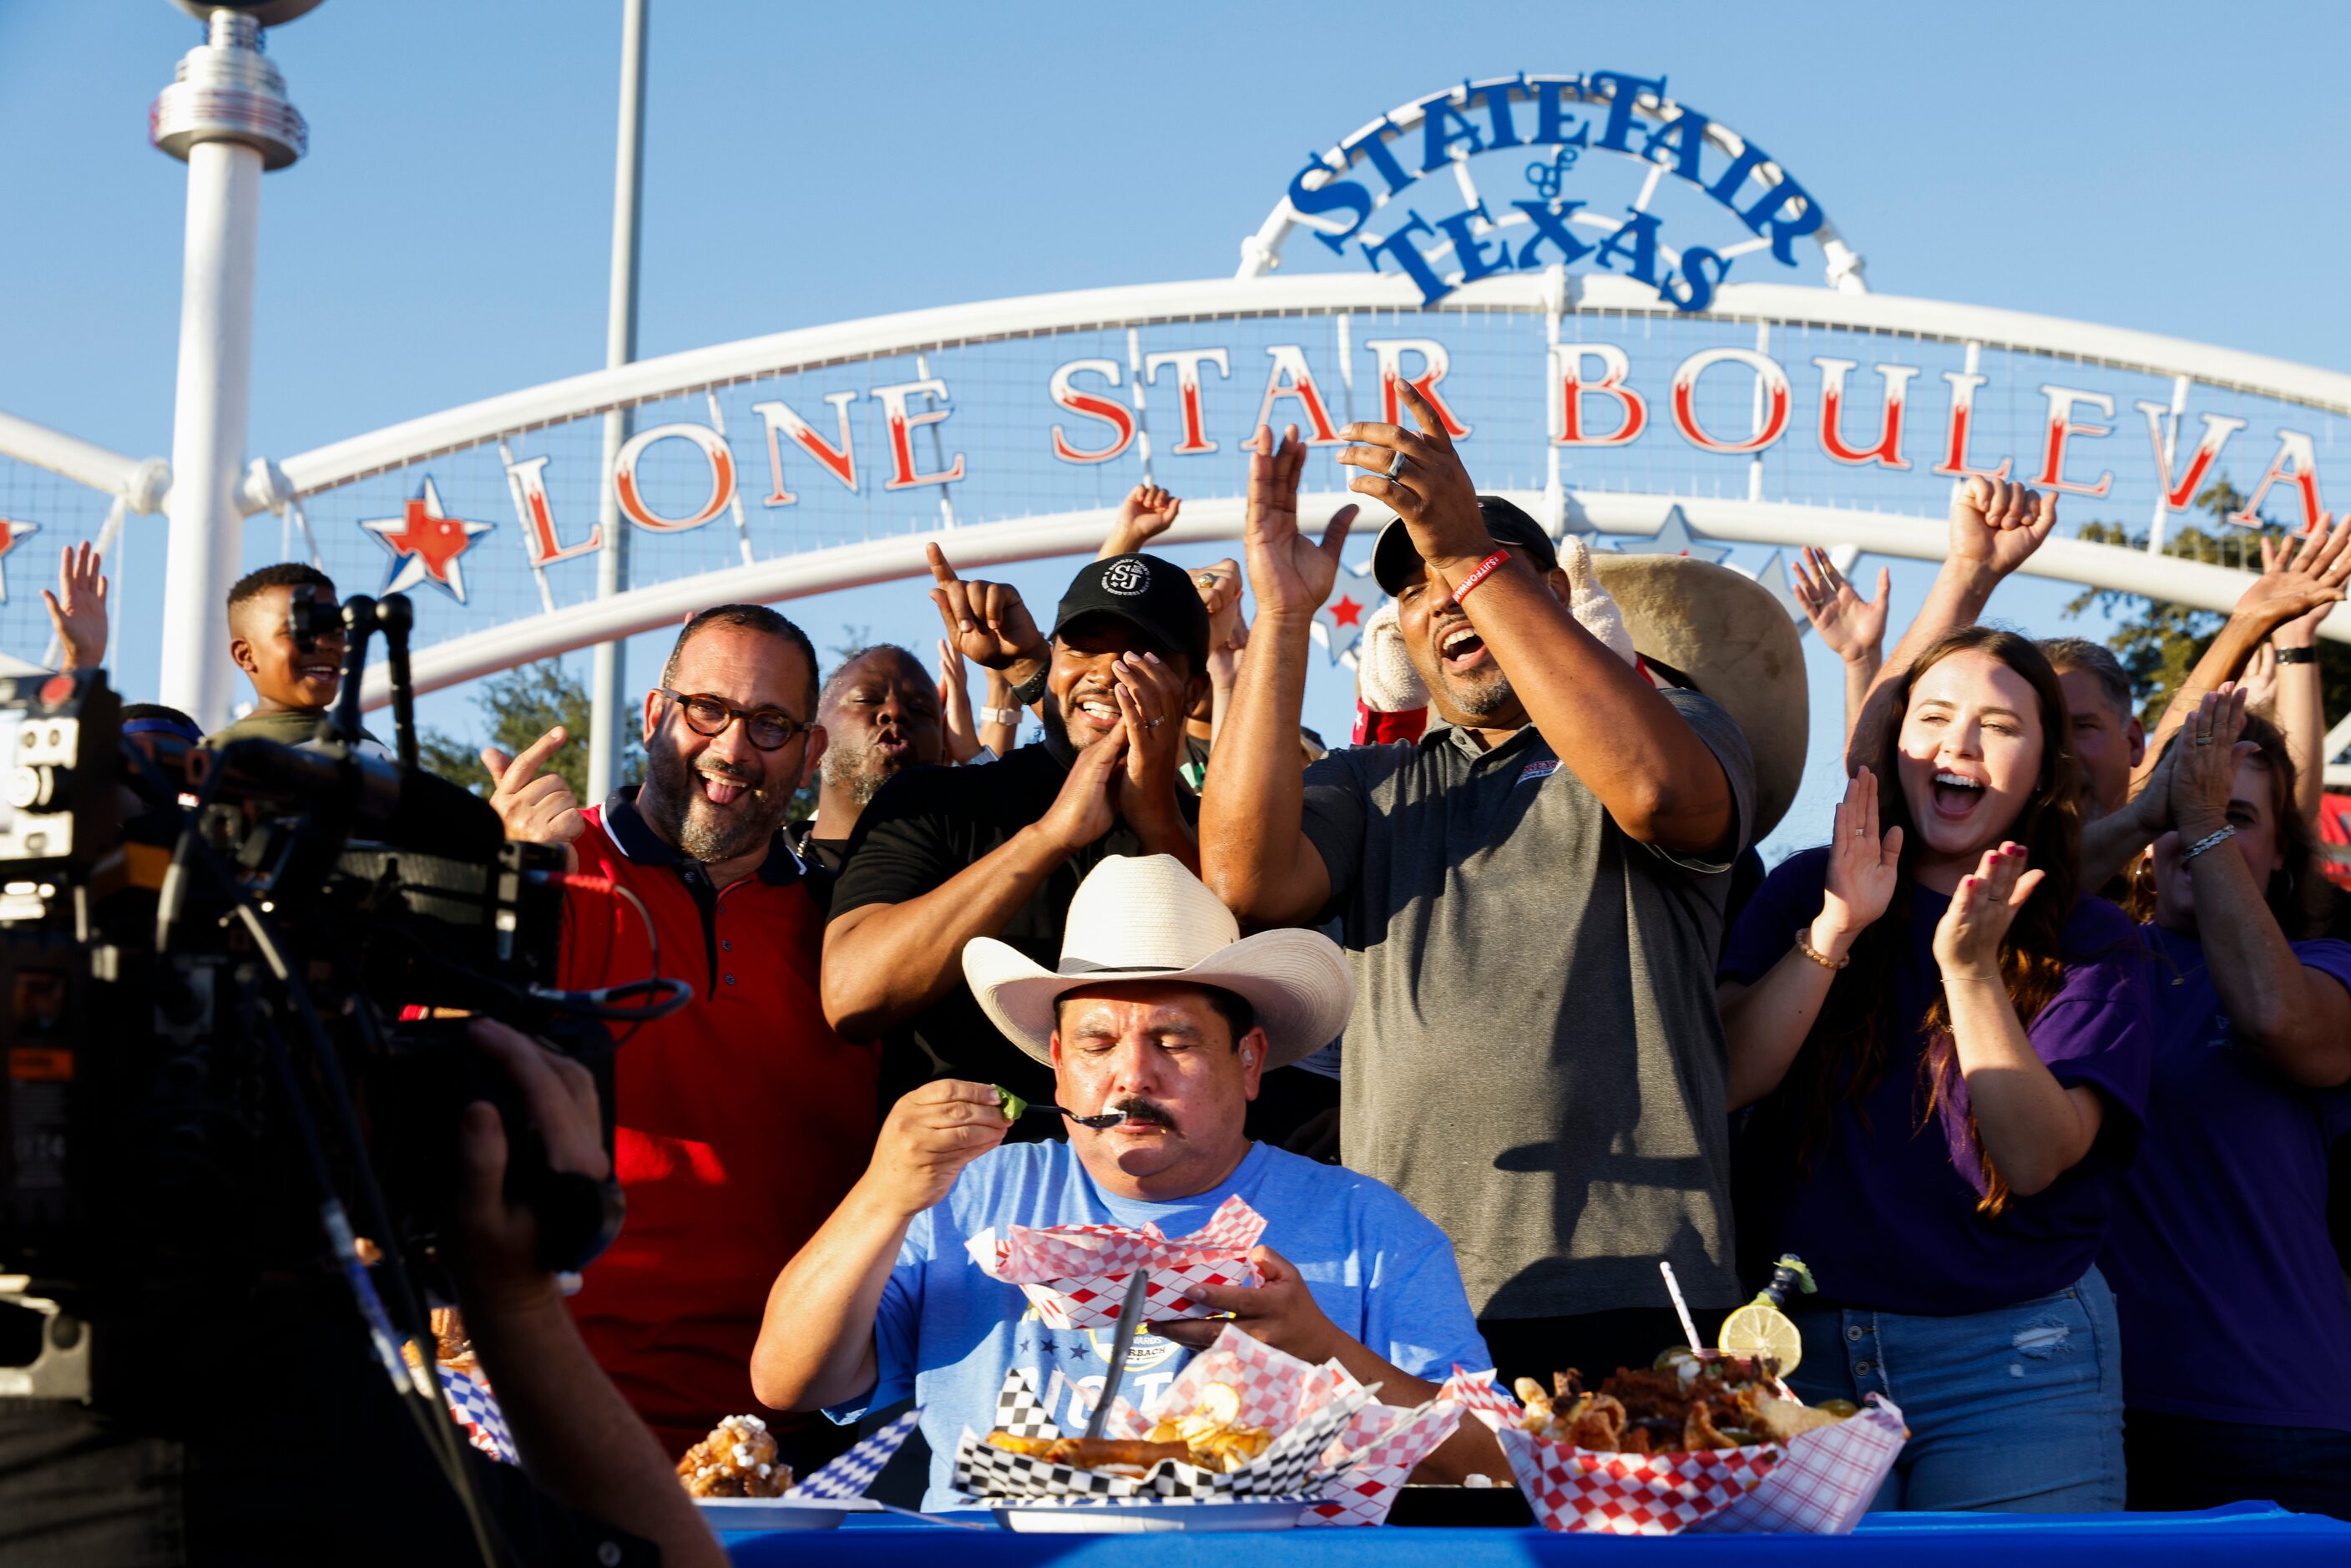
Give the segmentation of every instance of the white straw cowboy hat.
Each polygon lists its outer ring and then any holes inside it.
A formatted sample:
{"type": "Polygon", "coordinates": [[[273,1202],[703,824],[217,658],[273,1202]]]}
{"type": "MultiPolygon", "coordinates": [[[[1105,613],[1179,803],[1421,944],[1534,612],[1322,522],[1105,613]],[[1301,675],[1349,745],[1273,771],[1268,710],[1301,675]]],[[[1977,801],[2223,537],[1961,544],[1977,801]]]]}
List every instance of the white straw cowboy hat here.
{"type": "Polygon", "coordinates": [[[1179,983],[1218,988],[1249,1001],[1268,1042],[1267,1068],[1285,1065],[1314,1052],[1338,1036],[1352,1012],[1353,993],[1350,970],[1339,946],[1314,930],[1276,929],[1242,938],[1233,914],[1172,855],[1107,858],[1082,880],[1069,907],[1060,963],[1050,972],[1003,941],[976,937],[963,950],[964,973],[980,1006],[1008,1038],[1030,1056],[1050,1065],[1056,999],[1081,988],[1124,982],[1179,983]]]}
{"type": "Polygon", "coordinates": [[[1613,596],[1637,650],[1684,673],[1741,727],[1756,765],[1754,813],[1748,841],[1761,841],[1792,805],[1801,780],[1808,741],[1809,712],[1806,669],[1799,634],[1789,611],[1762,585],[1728,568],[1679,556],[1601,550],[1590,557],[1600,584],[1613,596]]]}

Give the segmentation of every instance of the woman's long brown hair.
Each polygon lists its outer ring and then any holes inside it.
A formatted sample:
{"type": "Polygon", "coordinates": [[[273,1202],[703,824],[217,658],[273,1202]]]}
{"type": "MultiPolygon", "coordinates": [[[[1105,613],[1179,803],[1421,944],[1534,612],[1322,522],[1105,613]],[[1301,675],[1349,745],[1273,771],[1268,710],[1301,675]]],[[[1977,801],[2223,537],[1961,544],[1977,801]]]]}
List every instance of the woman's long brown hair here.
{"type": "MultiPolygon", "coordinates": [[[[1879,780],[1881,829],[1904,828],[1899,882],[1886,913],[1859,935],[1782,1089],[1792,1113],[1799,1160],[1828,1139],[1841,1103],[1865,1102],[1882,1079],[1886,1065],[1882,1026],[1894,997],[1897,973],[1907,959],[1915,868],[1924,844],[1902,791],[1899,769],[1901,731],[1916,682],[1941,660],[1963,652],[1980,651],[2019,674],[2035,691],[2044,751],[2035,786],[2005,837],[2028,850],[2028,868],[2043,871],[2043,879],[2016,917],[2000,947],[2000,968],[2019,1019],[2028,1026],[2063,985],[2062,932],[2075,902],[2078,883],[2079,782],[2064,691],[2053,670],[2036,644],[2015,632],[1977,625],[1958,630],[1931,645],[1894,683],[1894,702],[1876,756],[1867,760],[1879,780]]],[[[1924,1018],[1906,1021],[1928,1034],[1919,1126],[1936,1119],[1959,1083],[1949,1008],[1938,977],[1924,1018]]],[[[1985,1150],[1972,1113],[1966,1131],[1986,1180],[1979,1211],[1996,1215],[2005,1207],[2010,1191],[1985,1150]]]]}

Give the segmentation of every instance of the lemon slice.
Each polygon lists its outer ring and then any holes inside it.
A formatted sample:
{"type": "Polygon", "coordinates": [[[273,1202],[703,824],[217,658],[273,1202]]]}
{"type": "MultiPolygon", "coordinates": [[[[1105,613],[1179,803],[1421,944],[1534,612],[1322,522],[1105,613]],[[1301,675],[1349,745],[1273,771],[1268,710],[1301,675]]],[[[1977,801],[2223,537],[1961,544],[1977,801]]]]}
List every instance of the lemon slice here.
{"type": "Polygon", "coordinates": [[[1802,1348],[1800,1331],[1787,1316],[1767,1301],[1755,1301],[1734,1312],[1725,1321],[1719,1338],[1719,1348],[1726,1354],[1754,1357],[1768,1357],[1777,1363],[1778,1375],[1784,1376],[1794,1370],[1801,1363],[1802,1348]]]}

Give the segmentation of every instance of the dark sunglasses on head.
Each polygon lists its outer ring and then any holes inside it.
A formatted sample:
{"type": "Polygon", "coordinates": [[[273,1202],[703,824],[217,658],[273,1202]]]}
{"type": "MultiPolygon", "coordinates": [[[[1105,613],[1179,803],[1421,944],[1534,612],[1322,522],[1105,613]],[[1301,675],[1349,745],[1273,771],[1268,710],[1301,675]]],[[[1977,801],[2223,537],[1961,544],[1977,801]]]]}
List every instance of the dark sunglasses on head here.
{"type": "Polygon", "coordinates": [[[744,723],[746,736],[752,745],[762,751],[776,751],[789,743],[795,737],[815,727],[811,722],[799,720],[776,707],[743,708],[712,694],[682,694],[670,687],[656,688],[680,709],[687,727],[695,733],[715,739],[738,718],[744,723]]]}

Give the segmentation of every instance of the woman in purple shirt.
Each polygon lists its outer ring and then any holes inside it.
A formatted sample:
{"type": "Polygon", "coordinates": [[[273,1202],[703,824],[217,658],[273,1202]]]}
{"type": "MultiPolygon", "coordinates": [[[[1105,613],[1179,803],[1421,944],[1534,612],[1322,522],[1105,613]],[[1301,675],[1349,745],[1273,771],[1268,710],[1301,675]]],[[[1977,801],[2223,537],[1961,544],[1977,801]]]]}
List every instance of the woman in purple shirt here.
{"type": "Polygon", "coordinates": [[[2206,698],[2147,788],[2161,833],[2137,875],[2160,1000],[2147,1142],[2123,1186],[2102,1267],[2114,1282],[2124,1329],[2130,1506],[2183,1510],[2254,1498],[2351,1519],[2351,1300],[2325,1226],[2328,1146],[2351,1121],[2351,944],[2307,939],[2327,886],[2318,876],[2311,826],[2296,809],[2295,769],[2282,734],[2226,691],[2206,698]]]}
{"type": "Polygon", "coordinates": [[[1740,1228],[1749,1259],[1798,1252],[1819,1279],[1822,1304],[1795,1312],[1805,1355],[1791,1380],[1808,1400],[1881,1394],[1900,1406],[1914,1435],[1874,1506],[1917,1510],[2101,1511],[2123,1506],[2122,1377],[2112,1297],[2094,1265],[2106,1229],[2113,1180],[2138,1137],[2148,1067],[2147,958],[2128,920],[2110,904],[2076,894],[2078,784],[2062,688],[2040,650],[2015,633],[1972,626],[1942,638],[1891,682],[1891,716],[1837,810],[1834,842],[1781,864],[1740,918],[1719,969],[1732,1107],[1755,1107],[1741,1140],[1740,1228]]]}

